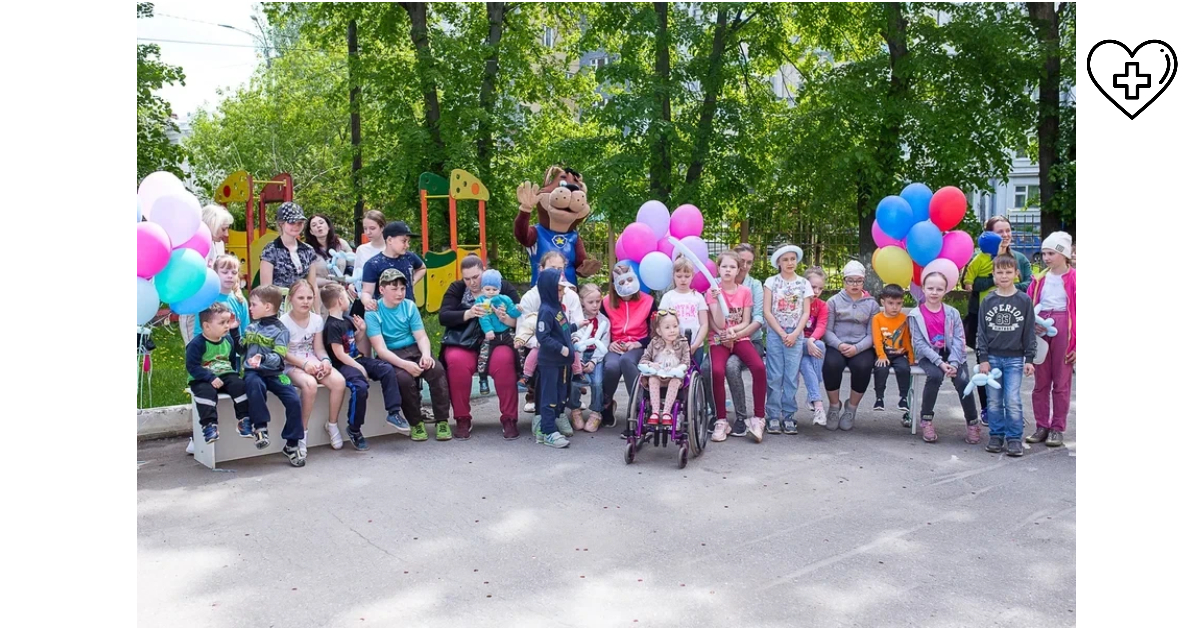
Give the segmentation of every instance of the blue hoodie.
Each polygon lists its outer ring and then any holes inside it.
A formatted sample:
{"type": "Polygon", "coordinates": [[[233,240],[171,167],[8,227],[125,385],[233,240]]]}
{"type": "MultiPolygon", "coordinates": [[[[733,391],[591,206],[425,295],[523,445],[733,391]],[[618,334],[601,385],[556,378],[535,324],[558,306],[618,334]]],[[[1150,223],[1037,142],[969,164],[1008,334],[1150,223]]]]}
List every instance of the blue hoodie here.
{"type": "Polygon", "coordinates": [[[571,338],[574,326],[568,322],[567,316],[560,301],[558,291],[561,274],[559,270],[551,268],[542,271],[538,276],[537,285],[541,302],[538,313],[536,335],[539,346],[538,362],[542,365],[553,366],[561,366],[570,365],[573,361],[573,348],[571,338]],[[569,353],[563,357],[562,350],[565,346],[569,353]]]}

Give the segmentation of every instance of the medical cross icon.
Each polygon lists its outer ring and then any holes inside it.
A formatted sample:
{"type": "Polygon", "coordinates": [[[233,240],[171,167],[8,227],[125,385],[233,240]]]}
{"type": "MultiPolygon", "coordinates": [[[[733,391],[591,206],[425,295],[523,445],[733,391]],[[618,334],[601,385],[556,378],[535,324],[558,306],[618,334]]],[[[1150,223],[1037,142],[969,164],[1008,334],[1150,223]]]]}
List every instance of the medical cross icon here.
{"type": "Polygon", "coordinates": [[[1151,75],[1138,73],[1139,65],[1137,62],[1129,62],[1125,64],[1125,74],[1115,74],[1113,80],[1113,87],[1125,87],[1125,100],[1138,100],[1140,89],[1144,87],[1147,88],[1151,86],[1151,75]]]}

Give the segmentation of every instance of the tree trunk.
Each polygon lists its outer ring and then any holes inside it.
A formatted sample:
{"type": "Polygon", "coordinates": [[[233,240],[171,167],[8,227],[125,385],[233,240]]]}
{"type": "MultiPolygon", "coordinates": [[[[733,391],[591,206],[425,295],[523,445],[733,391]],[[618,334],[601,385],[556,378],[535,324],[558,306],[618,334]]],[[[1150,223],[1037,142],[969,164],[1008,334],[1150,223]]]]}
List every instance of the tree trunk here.
{"type": "Polygon", "coordinates": [[[425,126],[433,146],[433,152],[428,161],[430,171],[445,177],[445,147],[440,131],[440,106],[438,97],[435,61],[429,42],[428,33],[427,4],[422,2],[406,2],[401,4],[409,16],[411,24],[410,36],[417,56],[417,78],[424,94],[425,126]]]}
{"type": "MultiPolygon", "coordinates": [[[[685,180],[688,195],[694,194],[695,186],[699,180],[708,154],[713,128],[717,99],[723,85],[723,67],[728,27],[728,7],[721,4],[717,12],[717,19],[712,46],[708,58],[707,72],[702,82],[703,99],[697,132],[697,137],[685,180]]],[[[686,201],[693,199],[682,199],[686,201]]]]}
{"type": "Polygon", "coordinates": [[[1039,79],[1038,120],[1038,153],[1041,229],[1042,238],[1061,228],[1061,219],[1055,203],[1057,183],[1051,180],[1051,171],[1058,162],[1058,147],[1060,104],[1060,75],[1061,59],[1059,49],[1059,19],[1053,2],[1028,2],[1027,6],[1030,18],[1038,39],[1040,56],[1044,64],[1039,79]]]}
{"type": "Polygon", "coordinates": [[[875,218],[874,206],[894,187],[901,163],[901,126],[904,108],[900,102],[908,97],[911,81],[908,70],[907,23],[901,3],[884,3],[885,25],[882,34],[888,47],[890,79],[883,106],[884,120],[878,133],[875,150],[875,163],[874,174],[864,171],[860,176],[857,204],[859,243],[859,253],[866,260],[876,249],[870,228],[875,218]]]}
{"type": "Polygon", "coordinates": [[[351,138],[353,155],[352,164],[352,187],[355,199],[354,214],[354,235],[353,244],[356,248],[362,239],[362,222],[364,205],[360,175],[362,165],[360,110],[360,88],[356,81],[355,74],[358,61],[358,49],[356,20],[350,19],[347,38],[349,55],[350,111],[351,138]]]}
{"type": "Polygon", "coordinates": [[[668,16],[670,4],[660,2],[654,4],[657,15],[657,26],[655,38],[656,59],[655,64],[655,94],[660,106],[660,118],[651,124],[650,176],[650,193],[659,200],[665,203],[670,199],[672,167],[670,149],[671,110],[670,103],[670,44],[668,28],[668,16]]]}
{"type": "Polygon", "coordinates": [[[479,178],[487,184],[490,180],[492,161],[494,151],[493,126],[493,119],[496,101],[496,84],[499,68],[500,44],[503,33],[504,17],[506,10],[506,2],[487,2],[486,7],[489,25],[487,44],[488,55],[485,65],[479,100],[484,114],[481,120],[477,142],[477,165],[479,178]]]}

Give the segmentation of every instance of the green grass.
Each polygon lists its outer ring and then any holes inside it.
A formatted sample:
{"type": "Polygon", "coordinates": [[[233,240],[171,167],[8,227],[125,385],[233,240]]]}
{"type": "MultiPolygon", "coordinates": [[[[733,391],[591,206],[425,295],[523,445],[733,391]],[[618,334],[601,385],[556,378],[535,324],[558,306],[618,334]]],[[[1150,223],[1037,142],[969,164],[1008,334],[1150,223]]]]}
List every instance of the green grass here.
{"type": "MultiPolygon", "coordinates": [[[[188,378],[184,362],[185,354],[183,341],[177,324],[167,324],[154,327],[152,337],[157,349],[151,352],[152,369],[148,395],[144,390],[139,396],[138,409],[187,404],[191,402],[190,396],[184,392],[187,387],[188,378]]],[[[423,321],[431,342],[433,356],[438,356],[443,331],[436,313],[423,313],[423,321]]],[[[139,363],[138,371],[141,376],[141,364],[139,363]]]]}

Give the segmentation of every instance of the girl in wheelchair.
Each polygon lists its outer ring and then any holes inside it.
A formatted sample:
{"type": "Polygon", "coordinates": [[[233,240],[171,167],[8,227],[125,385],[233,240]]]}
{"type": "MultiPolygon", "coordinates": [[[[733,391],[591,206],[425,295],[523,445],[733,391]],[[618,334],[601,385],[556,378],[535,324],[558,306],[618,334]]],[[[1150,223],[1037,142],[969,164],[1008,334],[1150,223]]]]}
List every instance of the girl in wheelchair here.
{"type": "Polygon", "coordinates": [[[639,370],[643,376],[643,383],[650,391],[651,414],[646,422],[648,426],[656,427],[661,424],[665,427],[673,426],[674,419],[670,413],[691,362],[690,344],[681,336],[679,320],[674,310],[659,310],[654,317],[652,338],[638,365],[639,370]],[[661,396],[661,389],[665,383],[667,390],[665,400],[661,396]]]}

